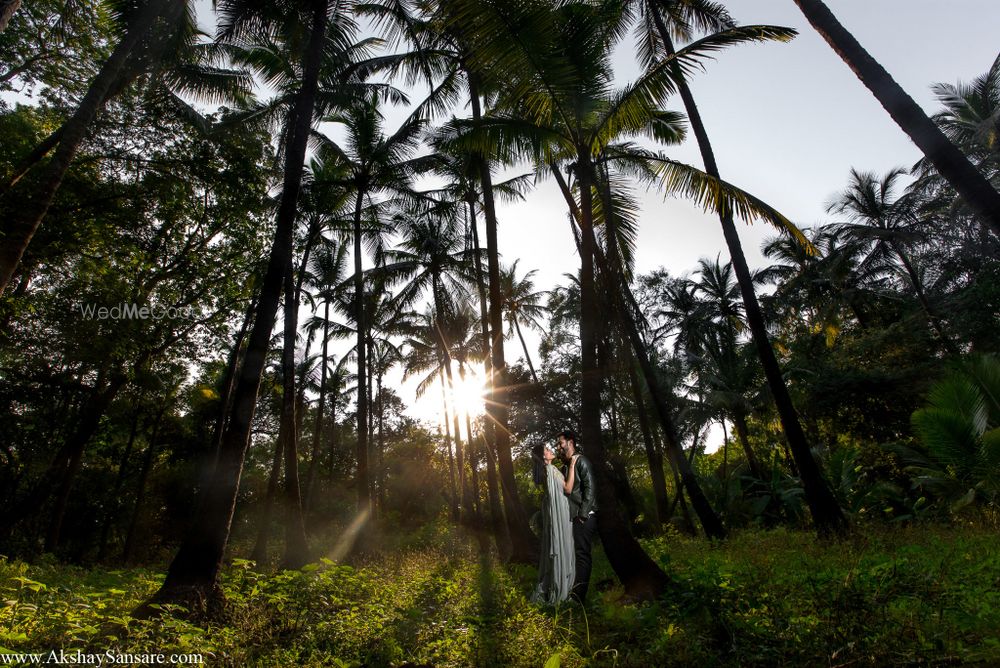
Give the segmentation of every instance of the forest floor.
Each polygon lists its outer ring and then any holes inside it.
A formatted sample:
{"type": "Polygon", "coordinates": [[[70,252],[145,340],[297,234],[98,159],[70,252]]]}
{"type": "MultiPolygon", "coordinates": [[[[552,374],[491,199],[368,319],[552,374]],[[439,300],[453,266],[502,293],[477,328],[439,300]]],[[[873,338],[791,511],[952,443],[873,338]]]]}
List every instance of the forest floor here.
{"type": "Polygon", "coordinates": [[[228,602],[223,620],[201,625],[173,616],[152,620],[132,620],[127,613],[158,588],[160,570],[83,568],[42,561],[32,564],[0,559],[0,664],[31,660],[16,653],[63,651],[63,658],[79,662],[129,654],[202,655],[205,664],[220,666],[637,666],[717,666],[1000,665],[1000,541],[995,528],[980,526],[865,527],[845,542],[821,544],[811,533],[783,530],[738,532],[722,544],[673,535],[644,542],[646,548],[672,578],[671,592],[656,603],[628,604],[599,548],[587,609],[572,605],[541,609],[526,602],[536,578],[534,567],[498,564],[453,530],[435,524],[412,534],[389,553],[347,566],[326,558],[299,571],[258,574],[247,561],[233,560],[222,581],[228,602]]]}

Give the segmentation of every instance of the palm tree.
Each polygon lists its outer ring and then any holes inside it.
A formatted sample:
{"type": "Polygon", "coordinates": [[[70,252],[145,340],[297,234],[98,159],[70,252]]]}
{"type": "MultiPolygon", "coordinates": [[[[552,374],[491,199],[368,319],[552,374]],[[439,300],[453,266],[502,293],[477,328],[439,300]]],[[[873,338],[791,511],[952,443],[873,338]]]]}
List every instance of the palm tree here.
{"type": "MultiPolygon", "coordinates": [[[[745,306],[747,320],[790,447],[796,462],[817,529],[821,533],[838,532],[846,528],[846,521],[810,450],[769,339],[766,326],[753,287],[753,279],[740,243],[732,208],[720,208],[719,217],[745,306]]],[[[655,2],[649,0],[645,10],[656,32],[646,40],[651,46],[644,54],[648,64],[676,62],[677,51],[673,42],[673,38],[690,39],[695,28],[714,30],[725,29],[732,30],[733,22],[723,7],[708,3],[677,1],[655,2]],[[660,60],[658,47],[662,48],[664,59],[660,60]],[[667,26],[667,20],[674,32],[672,37],[667,26]]],[[[706,173],[715,179],[721,179],[713,149],[699,111],[679,65],[670,65],[675,68],[677,90],[683,101],[701,153],[706,173]]],[[[772,39],[787,40],[794,36],[794,30],[769,26],[747,26],[749,30],[758,29],[772,39]]]]}
{"type": "Polygon", "coordinates": [[[994,234],[1000,235],[1000,194],[938,126],[927,116],[921,108],[838,20],[822,0],[793,0],[811,24],[873,94],[896,122],[977,215],[981,224],[993,230],[994,234]]]}
{"type": "MultiPolygon", "coordinates": [[[[206,600],[218,596],[217,579],[228,538],[260,383],[275,317],[283,288],[288,256],[291,248],[307,143],[312,128],[314,100],[319,87],[320,69],[329,20],[327,0],[315,0],[301,18],[309,30],[302,58],[302,85],[294,107],[295,111],[284,153],[284,179],[274,238],[258,304],[258,309],[234,394],[231,417],[222,438],[215,469],[200,501],[201,509],[170,565],[165,581],[152,601],[184,601],[200,608],[206,600]]],[[[238,0],[222,4],[223,15],[229,22],[223,25],[223,32],[252,38],[258,26],[256,21],[259,17],[238,0]]],[[[341,29],[333,22],[335,30],[341,29]]]]}
{"type": "Polygon", "coordinates": [[[954,343],[944,330],[940,316],[930,302],[918,270],[908,249],[922,242],[925,237],[913,198],[907,196],[895,197],[896,185],[905,172],[896,168],[879,177],[873,173],[852,170],[848,188],[827,208],[831,213],[847,215],[849,221],[836,225],[836,231],[850,242],[857,244],[867,255],[860,263],[864,266],[891,266],[897,260],[912,289],[930,326],[945,349],[954,354],[958,352],[954,343]]]}
{"type": "Polygon", "coordinates": [[[932,120],[940,127],[947,137],[977,162],[977,166],[988,175],[994,175],[1000,167],[1000,56],[999,54],[988,71],[967,84],[936,84],[931,88],[945,109],[934,115],[932,120]]]}
{"type": "Polygon", "coordinates": [[[521,323],[541,332],[543,328],[539,320],[546,312],[547,308],[541,301],[548,294],[544,291],[535,291],[532,277],[538,270],[532,270],[518,279],[517,268],[519,260],[515,260],[512,265],[501,270],[501,291],[503,307],[508,323],[508,337],[516,331],[530,371],[535,384],[539,381],[521,330],[521,323]]]}
{"type": "MultiPolygon", "coordinates": [[[[368,329],[365,317],[365,303],[362,250],[364,239],[362,224],[365,218],[367,199],[387,192],[399,194],[408,189],[413,175],[427,164],[427,158],[410,158],[417,147],[425,122],[411,116],[391,135],[385,136],[376,95],[353,105],[343,113],[328,117],[328,121],[341,124],[348,134],[343,147],[330,140],[324,140],[319,151],[322,161],[336,161],[347,174],[342,182],[354,192],[355,202],[353,216],[354,306],[358,340],[356,352],[358,368],[358,443],[357,447],[359,510],[370,509],[367,430],[368,420],[367,402],[362,399],[367,396],[367,360],[365,343],[368,329]]],[[[368,218],[377,222],[382,206],[367,207],[368,218]]],[[[380,245],[381,234],[370,238],[377,249],[380,245]]]]}

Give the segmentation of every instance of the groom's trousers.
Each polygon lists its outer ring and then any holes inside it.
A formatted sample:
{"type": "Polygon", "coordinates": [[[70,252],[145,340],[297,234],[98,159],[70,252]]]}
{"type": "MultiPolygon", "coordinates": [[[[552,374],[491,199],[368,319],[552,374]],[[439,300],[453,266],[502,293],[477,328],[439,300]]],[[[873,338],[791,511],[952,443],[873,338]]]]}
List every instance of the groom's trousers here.
{"type": "Polygon", "coordinates": [[[592,557],[591,553],[593,540],[597,532],[597,523],[596,514],[590,514],[585,522],[574,521],[572,526],[575,554],[575,580],[571,595],[582,604],[585,602],[589,587],[592,565],[592,557]]]}

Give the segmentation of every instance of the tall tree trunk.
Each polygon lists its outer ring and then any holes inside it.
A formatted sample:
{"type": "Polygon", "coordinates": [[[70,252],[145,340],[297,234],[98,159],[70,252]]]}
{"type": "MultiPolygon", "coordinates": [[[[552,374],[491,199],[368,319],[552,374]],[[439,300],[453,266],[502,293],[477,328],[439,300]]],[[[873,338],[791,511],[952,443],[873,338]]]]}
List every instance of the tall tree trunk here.
{"type": "Polygon", "coordinates": [[[526,362],[528,366],[534,383],[538,384],[539,380],[524,338],[519,324],[519,320],[514,316],[512,320],[524,353],[526,362]]]}
{"type": "Polygon", "coordinates": [[[262,569],[268,558],[268,544],[271,532],[271,521],[274,503],[277,496],[283,452],[283,442],[280,434],[275,441],[275,445],[265,495],[263,508],[260,517],[256,541],[250,557],[256,564],[258,569],[262,569]]]}
{"type": "MultiPolygon", "coordinates": [[[[667,393],[662,389],[632,313],[639,310],[623,276],[614,274],[600,249],[592,244],[596,251],[595,257],[602,272],[613,278],[616,285],[612,295],[612,304],[638,363],[653,405],[663,431],[669,460],[679,473],[680,479],[687,489],[698,517],[710,538],[724,538],[726,532],[720,520],[712,509],[699,484],[692,468],[684,457],[667,400],[667,393]]],[[[565,180],[555,165],[551,165],[551,169],[571,211],[571,221],[578,224],[582,221],[582,210],[577,205],[565,180]]]]}
{"type": "MultiPolygon", "coordinates": [[[[489,417],[489,409],[483,427],[484,453],[487,466],[487,492],[492,528],[498,554],[503,562],[511,558],[512,549],[508,524],[503,512],[499,491],[496,468],[494,462],[496,425],[489,417]]],[[[484,375],[490,389],[489,398],[492,399],[493,373],[488,313],[488,301],[481,258],[482,250],[479,240],[478,225],[475,207],[476,199],[474,195],[468,198],[469,222],[473,244],[476,284],[479,298],[481,339],[481,351],[484,367],[484,375]]]]}
{"type": "Polygon", "coordinates": [[[669,521],[668,507],[669,503],[661,454],[655,448],[644,397],[634,366],[634,358],[630,353],[626,365],[631,389],[637,409],[638,420],[643,439],[643,443],[650,475],[655,504],[657,521],[660,526],[669,521]]]}
{"type": "Polygon", "coordinates": [[[353,235],[354,275],[354,303],[357,332],[356,352],[357,356],[357,432],[358,442],[356,446],[358,509],[362,513],[371,511],[371,501],[369,493],[367,388],[367,334],[365,322],[364,286],[362,270],[362,238],[361,221],[364,197],[364,191],[359,188],[355,205],[353,235]]]}
{"type": "Polygon", "coordinates": [[[749,442],[746,417],[743,413],[737,412],[734,416],[734,423],[739,441],[746,457],[752,475],[759,480],[764,480],[764,471],[749,442]]]}
{"type": "Polygon", "coordinates": [[[949,139],[892,77],[860,44],[821,0],[793,0],[809,22],[872,93],[894,120],[976,214],[982,223],[1000,236],[1000,195],[989,181],[949,139]]]}
{"type": "Polygon", "coordinates": [[[158,438],[164,415],[169,405],[166,400],[158,413],[150,436],[139,477],[136,490],[136,498],[123,549],[121,560],[123,565],[129,564],[133,553],[136,534],[143,504],[146,494],[146,487],[155,459],[158,438]]]}
{"type": "Polygon", "coordinates": [[[630,532],[616,495],[613,483],[614,478],[602,440],[601,427],[601,378],[597,355],[598,306],[595,285],[594,254],[598,249],[593,228],[593,207],[591,186],[593,174],[589,146],[577,146],[577,158],[581,213],[580,334],[582,376],[581,381],[581,445],[594,466],[598,509],[598,528],[605,551],[610,563],[629,595],[641,597],[656,597],[664,591],[668,582],[667,576],[645,552],[630,532]]]}
{"type": "Polygon", "coordinates": [[[384,401],[382,381],[383,381],[383,375],[380,371],[376,378],[376,384],[377,388],[376,399],[378,414],[377,424],[378,436],[377,445],[378,443],[378,473],[377,478],[378,482],[377,489],[378,494],[377,498],[380,516],[384,516],[386,508],[386,474],[384,457],[385,453],[384,424],[384,401]]]}
{"type": "MultiPolygon", "coordinates": [[[[232,415],[224,433],[217,464],[210,483],[206,487],[194,522],[169,568],[164,584],[150,602],[184,601],[199,608],[210,598],[221,597],[217,581],[229,535],[259,387],[282,290],[288,248],[291,244],[307,142],[310,133],[327,21],[327,0],[316,0],[314,9],[301,89],[295,103],[295,122],[291,141],[285,152],[284,179],[274,240],[263,282],[256,316],[234,395],[232,415]]],[[[152,610],[143,605],[138,612],[148,615],[152,610]]]]}
{"type": "MultiPolygon", "coordinates": [[[[98,113],[114,91],[120,90],[127,82],[140,74],[139,69],[127,67],[130,58],[137,49],[144,47],[160,51],[167,40],[150,38],[155,25],[161,19],[169,25],[175,22],[187,4],[181,0],[149,0],[135,15],[128,25],[126,34],[117,45],[92,82],[76,110],[62,127],[58,145],[42,176],[40,185],[31,192],[28,202],[0,227],[0,235],[5,239],[0,248],[0,296],[4,292],[35,232],[45,216],[76,153],[98,113]]],[[[148,54],[153,60],[159,54],[148,54]]]]}
{"type": "Polygon", "coordinates": [[[449,497],[452,520],[456,522],[460,519],[459,510],[459,494],[456,482],[456,477],[455,462],[452,449],[452,438],[446,386],[446,380],[442,369],[439,369],[439,378],[442,390],[442,402],[444,413],[444,419],[445,439],[448,456],[450,487],[450,495],[449,497]]]}
{"type": "MultiPolygon", "coordinates": [[[[517,492],[512,459],[509,426],[509,395],[503,338],[503,321],[498,242],[498,225],[492,188],[492,179],[489,164],[484,156],[476,155],[482,192],[484,217],[486,224],[489,296],[489,314],[491,337],[492,372],[491,395],[487,404],[487,413],[495,425],[494,442],[511,545],[511,560],[530,564],[536,562],[536,541],[530,530],[527,516],[517,492]]],[[[468,76],[473,120],[478,123],[482,118],[479,96],[472,76],[468,76]]]]}
{"type": "Polygon", "coordinates": [[[304,507],[304,512],[308,512],[311,502],[314,484],[320,453],[320,448],[326,399],[329,331],[329,315],[330,299],[325,299],[324,307],[323,341],[321,359],[321,379],[316,419],[314,425],[310,461],[306,477],[304,507]]]}
{"type": "Polygon", "coordinates": [[[907,253],[897,244],[892,243],[890,245],[894,252],[900,260],[908,277],[930,327],[937,335],[943,347],[949,354],[957,356],[961,352],[944,330],[938,313],[931,305],[924,290],[919,276],[907,253]]]}
{"type": "MultiPolygon", "coordinates": [[[[847,521],[829,487],[809,447],[770,342],[765,323],[753,287],[753,281],[739,238],[731,209],[725,209],[719,216],[744,304],[748,323],[787,438],[799,469],[806,496],[818,533],[822,535],[843,532],[847,527],[847,521]]],[[[692,94],[682,78],[677,84],[702,156],[706,173],[715,178],[721,178],[707,132],[692,94]]],[[[669,57],[674,53],[674,47],[657,8],[652,13],[669,57]]]]}
{"type": "Polygon", "coordinates": [[[298,325],[298,293],[296,289],[293,261],[293,244],[289,243],[285,250],[283,338],[282,361],[283,388],[279,438],[283,443],[284,473],[285,549],[282,566],[287,569],[297,569],[308,561],[308,548],[303,519],[298,470],[298,434],[296,408],[296,383],[295,344],[298,325]]]}
{"type": "Polygon", "coordinates": [[[252,322],[257,300],[256,294],[251,300],[235,342],[231,350],[224,378],[222,394],[220,398],[220,407],[213,430],[212,443],[213,458],[217,457],[227,419],[232,406],[232,396],[237,374],[241,350],[248,330],[252,322]]]}

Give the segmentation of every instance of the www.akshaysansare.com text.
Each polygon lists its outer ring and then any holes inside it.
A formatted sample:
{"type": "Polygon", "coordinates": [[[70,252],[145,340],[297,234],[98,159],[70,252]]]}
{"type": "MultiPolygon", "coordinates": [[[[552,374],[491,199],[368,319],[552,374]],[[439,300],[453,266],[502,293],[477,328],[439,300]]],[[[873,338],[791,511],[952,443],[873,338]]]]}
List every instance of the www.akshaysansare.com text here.
{"type": "Polygon", "coordinates": [[[32,653],[8,653],[0,652],[0,665],[82,665],[93,666],[116,665],[201,665],[204,661],[203,655],[198,653],[180,654],[152,653],[122,653],[111,651],[99,653],[88,653],[77,651],[53,650],[48,652],[32,653]]]}

